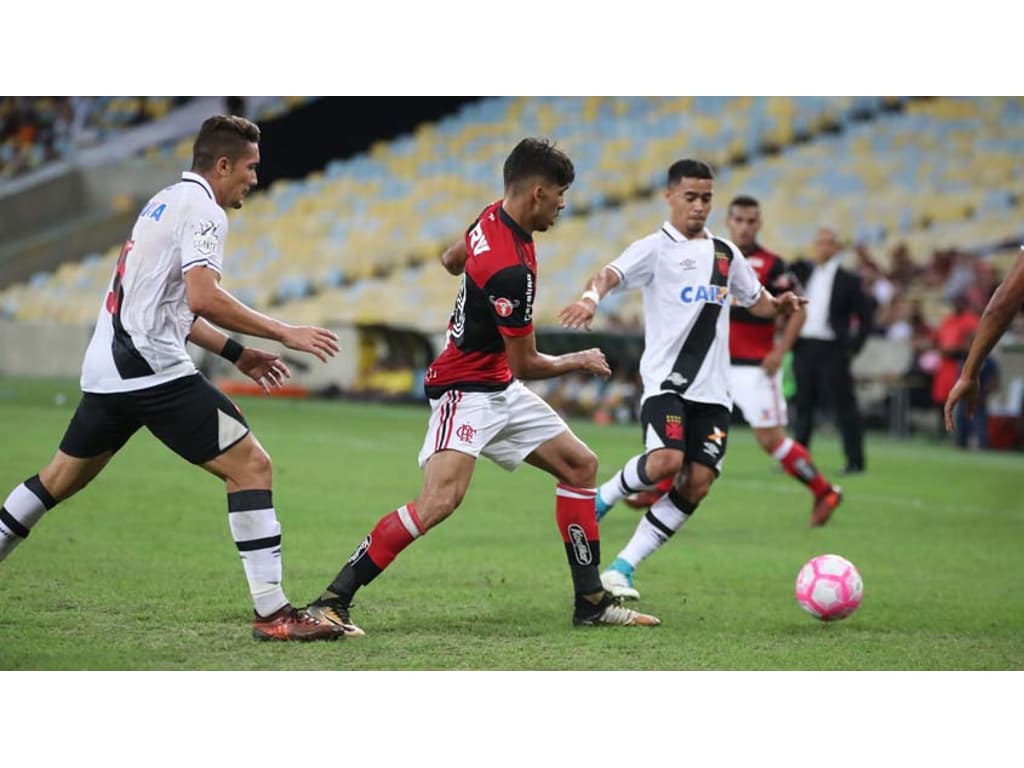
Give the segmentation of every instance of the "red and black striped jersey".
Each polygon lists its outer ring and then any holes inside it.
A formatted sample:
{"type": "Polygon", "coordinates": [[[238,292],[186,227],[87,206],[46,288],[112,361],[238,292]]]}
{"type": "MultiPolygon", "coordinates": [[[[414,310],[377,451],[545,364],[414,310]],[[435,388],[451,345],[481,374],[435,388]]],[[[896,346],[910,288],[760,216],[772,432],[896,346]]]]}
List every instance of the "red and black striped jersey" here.
{"type": "Polygon", "coordinates": [[[486,208],[465,234],[468,255],[460,289],[449,322],[445,347],[427,370],[424,383],[426,395],[434,400],[450,389],[469,391],[497,391],[505,389],[513,379],[505,350],[504,337],[523,336],[533,332],[532,314],[536,291],[536,261],[534,240],[502,209],[502,201],[497,201],[486,208]]]}
{"type": "MultiPolygon", "coordinates": [[[[776,322],[774,318],[763,318],[755,316],[747,308],[732,306],[730,313],[730,353],[731,363],[735,365],[759,365],[774,346],[776,322]]],[[[747,261],[756,273],[759,280],[773,296],[794,288],[795,281],[781,257],[764,249],[759,245],[755,245],[753,252],[747,256],[747,261]]]]}

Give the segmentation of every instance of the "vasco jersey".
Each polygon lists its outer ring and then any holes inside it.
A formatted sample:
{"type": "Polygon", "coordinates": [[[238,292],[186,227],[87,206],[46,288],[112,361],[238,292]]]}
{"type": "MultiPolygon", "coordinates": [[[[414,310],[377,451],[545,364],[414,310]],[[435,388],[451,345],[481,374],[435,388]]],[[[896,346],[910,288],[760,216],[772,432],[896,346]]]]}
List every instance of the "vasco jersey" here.
{"type": "Polygon", "coordinates": [[[128,240],[123,247],[82,365],[81,387],[84,392],[105,393],[144,389],[197,372],[186,350],[186,339],[194,318],[186,301],[184,273],[200,265],[221,272],[224,246],[228,228],[226,213],[215,201],[212,190],[204,177],[185,171],[181,181],[158,192],[143,208],[128,240]]]}
{"type": "Polygon", "coordinates": [[[503,337],[525,336],[533,331],[532,315],[536,289],[536,259],[533,239],[503,209],[500,200],[485,209],[464,237],[468,255],[462,282],[449,323],[445,347],[428,369],[425,376],[425,393],[434,400],[450,389],[469,391],[497,391],[505,389],[513,379],[508,363],[503,337]]]}
{"type": "MultiPolygon", "coordinates": [[[[730,354],[733,365],[759,365],[774,346],[776,322],[774,318],[762,318],[755,316],[744,307],[733,306],[730,313],[730,354]]],[[[747,257],[747,261],[754,270],[762,284],[774,295],[778,295],[787,290],[793,290],[796,280],[787,270],[784,262],[779,256],[755,245],[754,251],[747,257]]]]}
{"type": "Polygon", "coordinates": [[[624,289],[642,288],[645,332],[645,348],[639,365],[644,387],[643,399],[673,391],[689,401],[720,404],[731,409],[732,402],[729,387],[729,313],[722,310],[734,302],[746,307],[755,304],[763,289],[756,275],[737,247],[727,240],[716,238],[706,229],[704,238],[688,239],[667,221],[659,231],[633,243],[609,267],[617,273],[624,289]]]}

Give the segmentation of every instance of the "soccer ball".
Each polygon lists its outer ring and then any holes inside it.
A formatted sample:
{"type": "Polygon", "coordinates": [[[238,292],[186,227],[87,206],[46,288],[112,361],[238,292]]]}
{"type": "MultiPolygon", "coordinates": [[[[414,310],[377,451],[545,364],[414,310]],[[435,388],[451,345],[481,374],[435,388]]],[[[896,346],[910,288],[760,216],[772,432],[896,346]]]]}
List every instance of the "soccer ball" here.
{"type": "Polygon", "coordinates": [[[842,619],[852,614],[860,604],[863,594],[863,586],[860,574],[855,566],[843,557],[833,554],[826,554],[812,558],[804,564],[797,576],[795,593],[797,601],[803,609],[821,621],[834,621],[842,619]]]}

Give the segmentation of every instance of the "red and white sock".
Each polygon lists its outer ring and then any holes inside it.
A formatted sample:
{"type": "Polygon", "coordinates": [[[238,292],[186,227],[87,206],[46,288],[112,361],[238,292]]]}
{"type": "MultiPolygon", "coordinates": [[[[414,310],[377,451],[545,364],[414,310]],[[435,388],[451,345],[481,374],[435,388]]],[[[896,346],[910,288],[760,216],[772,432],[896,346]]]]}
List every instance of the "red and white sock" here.
{"type": "Polygon", "coordinates": [[[556,522],[563,541],[577,594],[593,594],[602,590],[598,569],[600,558],[599,528],[596,520],[595,501],[597,490],[593,488],[578,488],[560,482],[556,489],[556,522]]]}
{"type": "Polygon", "coordinates": [[[772,455],[781,465],[786,472],[809,487],[816,499],[829,491],[831,485],[818,470],[815,466],[807,449],[800,443],[787,437],[771,451],[772,455]]]}

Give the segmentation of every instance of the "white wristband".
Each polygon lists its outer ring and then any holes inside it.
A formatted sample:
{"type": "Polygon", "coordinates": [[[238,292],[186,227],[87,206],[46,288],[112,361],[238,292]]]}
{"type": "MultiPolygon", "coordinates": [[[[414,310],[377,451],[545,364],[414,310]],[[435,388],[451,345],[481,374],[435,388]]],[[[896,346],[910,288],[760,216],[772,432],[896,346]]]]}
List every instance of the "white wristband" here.
{"type": "Polygon", "coordinates": [[[599,304],[601,298],[597,291],[590,289],[584,291],[580,299],[588,299],[592,300],[595,304],[595,306],[599,304]]]}

